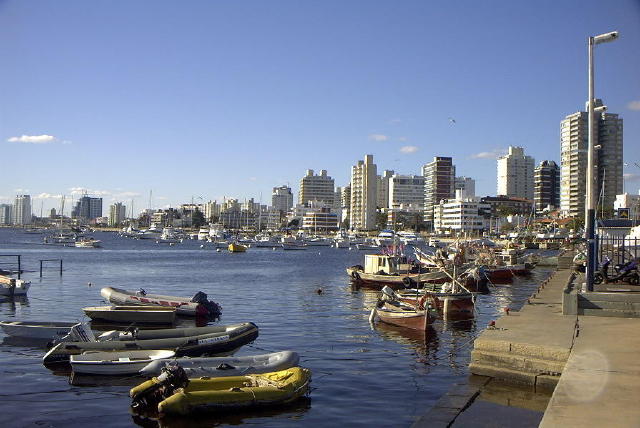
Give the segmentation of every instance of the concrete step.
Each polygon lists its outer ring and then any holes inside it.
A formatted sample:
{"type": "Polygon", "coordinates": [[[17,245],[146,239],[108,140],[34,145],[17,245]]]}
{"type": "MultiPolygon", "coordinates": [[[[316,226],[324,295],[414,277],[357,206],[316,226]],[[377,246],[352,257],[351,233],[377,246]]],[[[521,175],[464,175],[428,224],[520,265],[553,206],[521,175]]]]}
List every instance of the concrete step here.
{"type": "Polygon", "coordinates": [[[606,317],[629,318],[640,318],[640,313],[633,311],[629,311],[610,309],[585,309],[579,308],[579,315],[606,317]]]}
{"type": "Polygon", "coordinates": [[[640,303],[627,302],[597,301],[582,299],[578,295],[578,307],[581,309],[595,309],[618,310],[628,312],[634,312],[640,314],[640,303]]]}
{"type": "MultiPolygon", "coordinates": [[[[598,301],[615,302],[619,302],[640,303],[640,293],[626,292],[583,292],[577,297],[581,300],[598,301]]],[[[620,288],[626,288],[631,286],[625,284],[619,284],[620,288]]]]}
{"type": "Polygon", "coordinates": [[[560,376],[544,375],[538,375],[502,367],[495,367],[471,362],[469,366],[470,372],[474,374],[500,379],[504,381],[528,385],[547,390],[553,390],[560,379],[560,376]]]}
{"type": "Polygon", "coordinates": [[[510,353],[495,353],[477,350],[473,350],[471,354],[471,359],[472,363],[499,368],[504,368],[512,370],[516,370],[530,373],[536,375],[544,374],[549,375],[559,376],[565,365],[565,361],[549,360],[510,353]]]}

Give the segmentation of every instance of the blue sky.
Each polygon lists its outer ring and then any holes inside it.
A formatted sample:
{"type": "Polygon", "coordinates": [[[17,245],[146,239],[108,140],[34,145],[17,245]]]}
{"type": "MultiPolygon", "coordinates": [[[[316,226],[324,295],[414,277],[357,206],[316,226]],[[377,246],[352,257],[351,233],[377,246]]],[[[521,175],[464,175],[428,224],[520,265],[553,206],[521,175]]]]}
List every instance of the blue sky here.
{"type": "Polygon", "coordinates": [[[496,155],[511,145],[519,145],[538,162],[545,159],[559,160],[559,122],[564,116],[583,108],[587,97],[587,36],[618,29],[621,39],[596,49],[596,95],[624,119],[626,190],[638,192],[640,178],[640,120],[640,1],[489,1],[172,1],[0,1],[0,202],[10,202],[16,193],[26,192],[41,198],[34,201],[34,211],[60,206],[56,195],[76,195],[86,188],[106,201],[135,199],[136,210],[149,206],[149,190],[153,190],[155,207],[226,197],[270,199],[272,187],[289,183],[295,191],[306,169],[326,169],[339,186],[348,183],[351,164],[371,153],[378,168],[414,175],[434,156],[453,156],[458,174],[474,177],[479,195],[495,194],[496,155]]]}

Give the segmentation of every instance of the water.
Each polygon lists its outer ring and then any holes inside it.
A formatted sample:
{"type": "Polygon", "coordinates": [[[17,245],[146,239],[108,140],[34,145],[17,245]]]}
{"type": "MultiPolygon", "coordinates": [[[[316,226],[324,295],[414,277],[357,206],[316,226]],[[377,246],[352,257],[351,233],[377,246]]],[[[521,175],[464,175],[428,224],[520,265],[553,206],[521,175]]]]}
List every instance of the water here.
{"type": "MultiPolygon", "coordinates": [[[[301,364],[313,372],[311,397],[285,409],[239,413],[232,416],[202,416],[169,420],[162,426],[200,426],[250,424],[264,426],[408,426],[419,416],[425,413],[452,384],[466,379],[473,340],[490,321],[497,318],[505,306],[518,308],[550,270],[537,269],[530,278],[516,278],[512,285],[495,287],[492,294],[478,297],[478,315],[475,321],[453,322],[436,321],[432,331],[425,334],[379,324],[373,329],[368,322],[369,310],[377,298],[374,291],[352,289],[344,268],[363,262],[363,252],[323,247],[304,251],[290,251],[252,248],[243,254],[199,249],[200,242],[190,241],[172,247],[122,238],[112,233],[96,233],[95,237],[103,241],[103,249],[81,249],[41,245],[42,236],[9,229],[0,229],[0,254],[22,254],[23,269],[37,271],[40,259],[63,258],[65,272],[61,278],[55,269],[46,270],[41,280],[35,271],[22,276],[33,282],[26,300],[0,302],[0,319],[73,321],[83,319],[82,307],[104,304],[99,293],[101,286],[112,286],[133,289],[143,288],[151,293],[190,296],[201,290],[223,306],[222,324],[252,321],[260,327],[260,336],[253,344],[243,347],[236,355],[244,355],[291,349],[301,354],[301,364]]],[[[1,423],[11,426],[68,426],[75,423],[90,426],[132,426],[136,424],[155,426],[151,421],[136,419],[129,411],[129,384],[78,386],[70,385],[68,376],[54,374],[40,364],[45,349],[13,343],[0,332],[1,423]]]]}

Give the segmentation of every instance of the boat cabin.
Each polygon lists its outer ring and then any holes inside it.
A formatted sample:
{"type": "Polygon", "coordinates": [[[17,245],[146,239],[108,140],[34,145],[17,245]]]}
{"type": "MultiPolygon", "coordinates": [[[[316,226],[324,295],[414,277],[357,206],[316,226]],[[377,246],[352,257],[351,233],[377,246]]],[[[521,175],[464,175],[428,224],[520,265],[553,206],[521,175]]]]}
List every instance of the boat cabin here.
{"type": "Polygon", "coordinates": [[[410,272],[411,266],[408,262],[407,258],[403,256],[397,256],[379,255],[365,255],[365,260],[364,273],[377,274],[380,272],[390,275],[410,272]]]}

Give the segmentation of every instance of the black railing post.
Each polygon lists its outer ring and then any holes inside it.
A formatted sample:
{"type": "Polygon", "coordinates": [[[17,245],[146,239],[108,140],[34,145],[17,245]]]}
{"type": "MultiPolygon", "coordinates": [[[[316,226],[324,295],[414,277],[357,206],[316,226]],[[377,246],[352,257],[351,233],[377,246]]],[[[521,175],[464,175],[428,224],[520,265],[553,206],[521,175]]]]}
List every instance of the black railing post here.
{"type": "Polygon", "coordinates": [[[41,260],[39,261],[40,265],[39,270],[39,274],[40,278],[42,278],[43,262],[43,260],[41,260]]]}
{"type": "Polygon", "coordinates": [[[18,263],[18,279],[21,279],[21,255],[17,255],[18,263]]]}
{"type": "Polygon", "coordinates": [[[64,260],[60,259],[60,276],[62,276],[63,270],[63,261],[64,260]]]}

